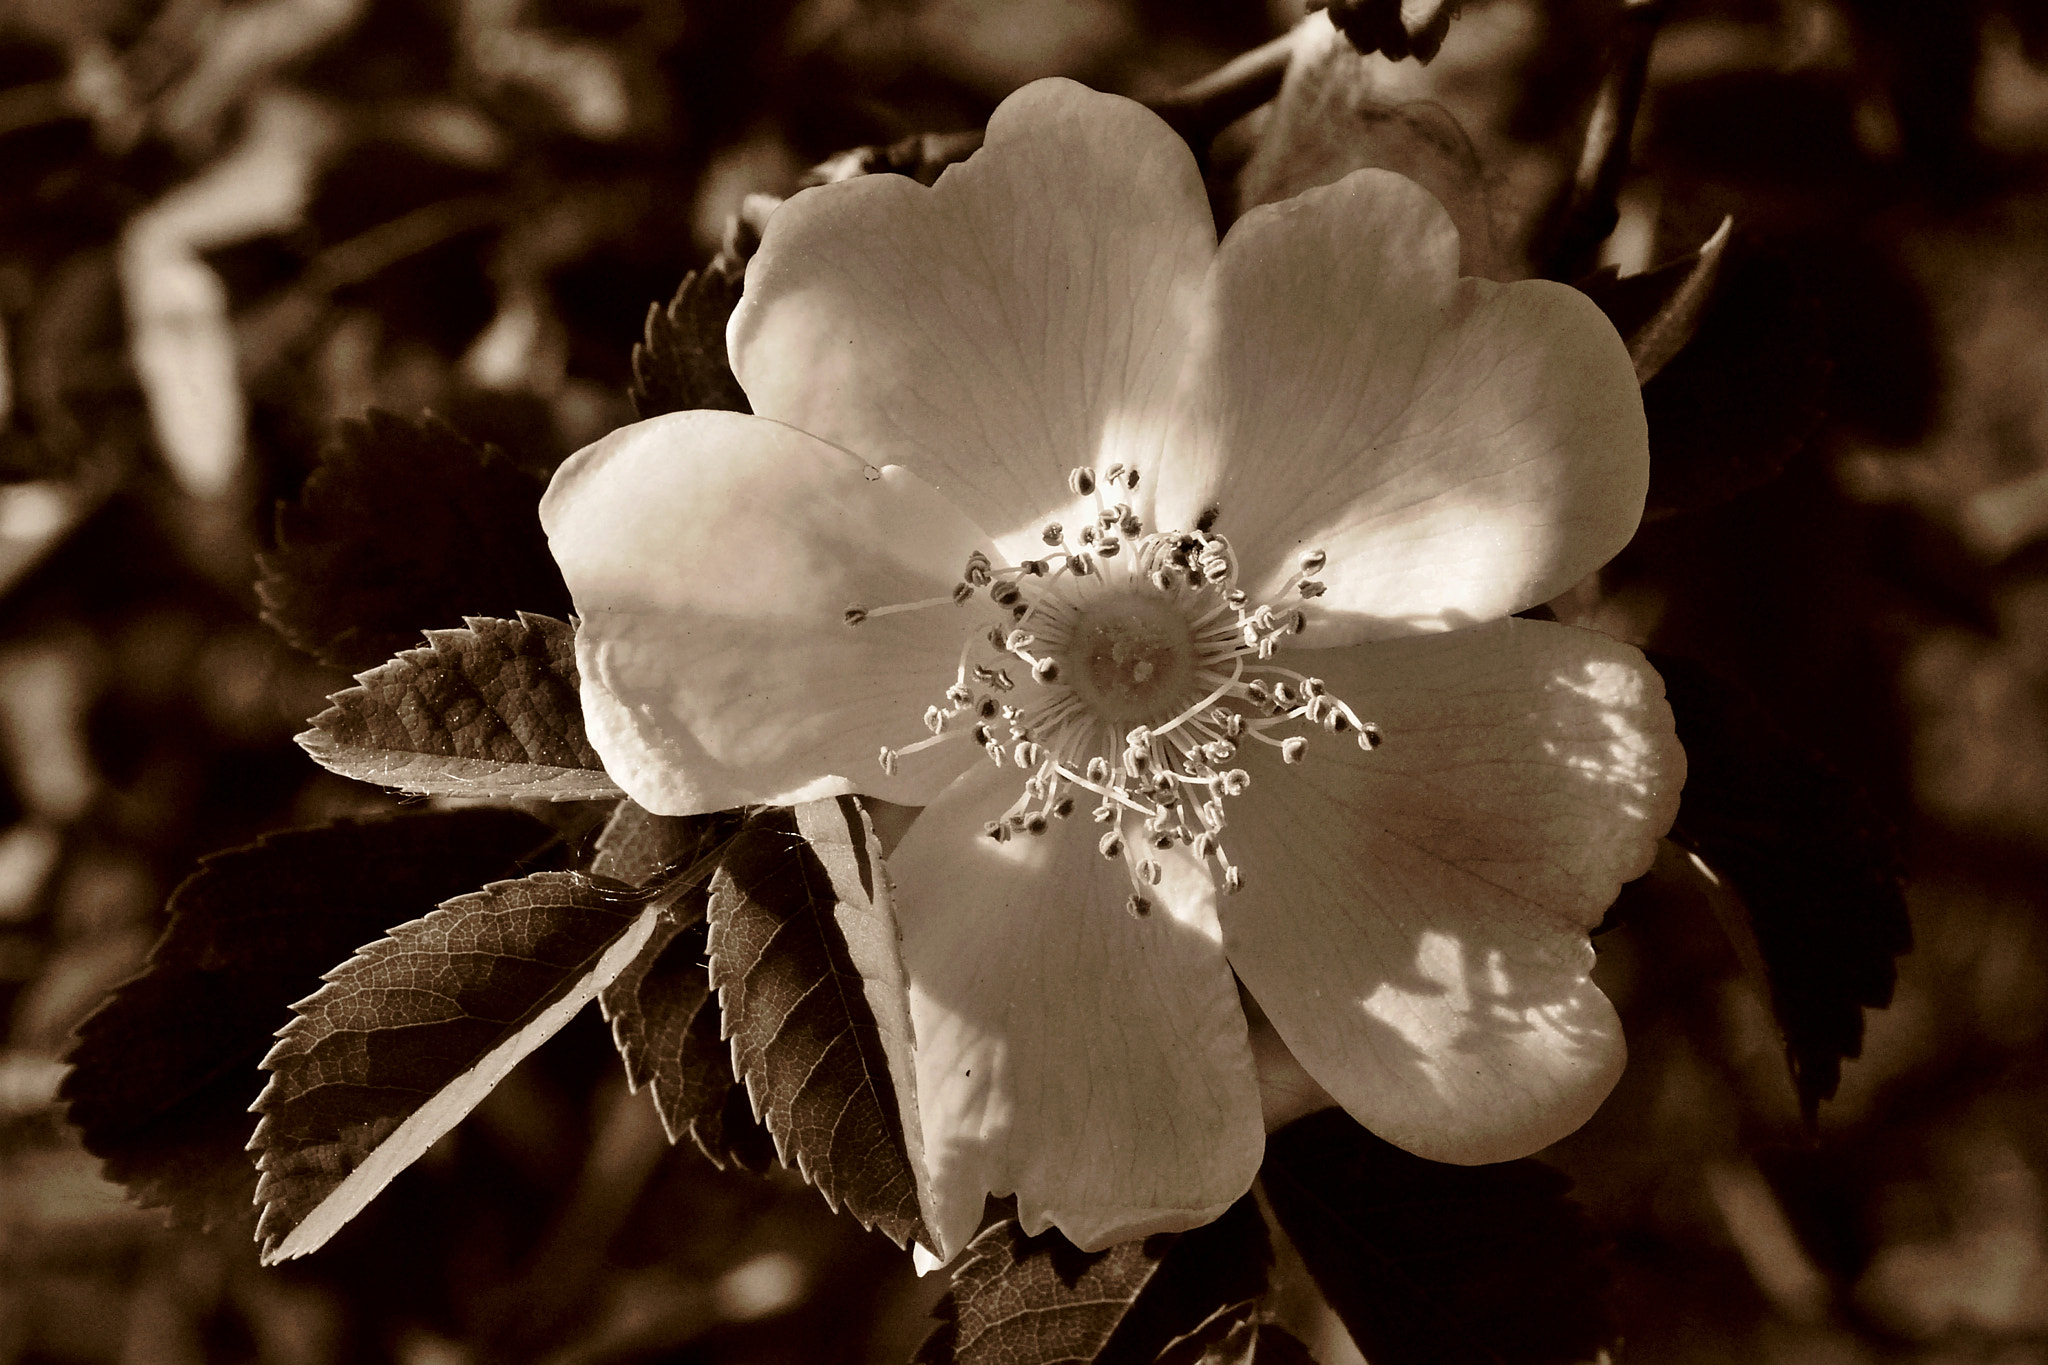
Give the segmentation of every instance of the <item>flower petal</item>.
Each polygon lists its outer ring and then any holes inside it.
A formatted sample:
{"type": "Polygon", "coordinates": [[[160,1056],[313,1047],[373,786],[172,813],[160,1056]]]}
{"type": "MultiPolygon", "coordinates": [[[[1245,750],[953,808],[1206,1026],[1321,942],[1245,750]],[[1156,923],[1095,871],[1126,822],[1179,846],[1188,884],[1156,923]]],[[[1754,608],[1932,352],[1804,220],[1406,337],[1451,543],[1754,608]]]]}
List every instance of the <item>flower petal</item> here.
{"type": "Polygon", "coordinates": [[[1389,172],[1366,169],[1282,203],[1255,208],[1230,229],[1211,272],[1211,299],[1191,356],[1158,509],[1161,526],[1189,526],[1208,507],[1239,553],[1244,586],[1259,596],[1283,591],[1304,550],[1327,552],[1326,595],[1308,604],[1311,641],[1324,647],[1493,619],[1555,596],[1618,552],[1638,525],[1649,478],[1646,430],[1636,379],[1623,343],[1597,307],[1575,289],[1543,280],[1504,285],[1456,277],[1459,240],[1448,216],[1423,189],[1389,172]]]}
{"type": "Polygon", "coordinates": [[[586,729],[611,778],[650,812],[684,814],[754,803],[788,804],[857,790],[912,805],[929,800],[980,751],[953,742],[905,759],[893,779],[880,771],[878,752],[924,738],[920,718],[954,680],[966,622],[949,600],[972,550],[987,548],[977,529],[935,492],[900,468],[878,469],[801,431],[742,413],[695,411],[664,415],[620,429],[574,455],[557,473],[541,505],[542,520],[581,617],[575,638],[586,729]],[[846,624],[845,610],[932,598],[945,604],[846,624]]]}
{"type": "Polygon", "coordinates": [[[1016,1192],[1022,1225],[1033,1234],[1055,1225],[1084,1250],[1210,1221],[1249,1187],[1263,1150],[1259,1092],[1236,986],[1223,954],[1209,877],[1183,851],[1173,851],[1148,918],[1127,914],[1130,873],[1096,851],[1100,827],[1079,818],[997,844],[982,829],[1005,813],[1021,791],[1021,774],[982,763],[920,815],[890,861],[910,983],[921,1114],[947,1256],[973,1234],[987,1193],[1016,1192]]]}
{"type": "Polygon", "coordinates": [[[1224,843],[1245,869],[1245,889],[1220,907],[1231,962],[1302,1065],[1358,1120],[1389,1141],[1430,1159],[1473,1164],[1521,1157],[1577,1128],[1606,1096],[1625,1060],[1618,1020],[1588,975],[1594,956],[1586,935],[1625,880],[1645,872],[1675,814],[1685,766],[1659,680],[1634,648],[1570,627],[1512,619],[1473,629],[1315,653],[1326,686],[1384,734],[1380,749],[1363,753],[1346,736],[1316,737],[1297,767],[1254,758],[1252,790],[1233,804],[1224,843]]]}
{"type": "Polygon", "coordinates": [[[727,335],[734,369],[757,413],[799,426],[875,461],[902,463],[930,482],[1016,554],[1027,554],[1043,521],[1062,515],[1068,472],[1078,465],[1155,464],[1203,275],[1215,250],[1215,233],[1202,182],[1188,147],[1160,119],[1134,102],[1047,79],[1012,94],[991,117],[984,147],[928,189],[901,175],[872,175],[799,193],[773,213],[727,335]]]}

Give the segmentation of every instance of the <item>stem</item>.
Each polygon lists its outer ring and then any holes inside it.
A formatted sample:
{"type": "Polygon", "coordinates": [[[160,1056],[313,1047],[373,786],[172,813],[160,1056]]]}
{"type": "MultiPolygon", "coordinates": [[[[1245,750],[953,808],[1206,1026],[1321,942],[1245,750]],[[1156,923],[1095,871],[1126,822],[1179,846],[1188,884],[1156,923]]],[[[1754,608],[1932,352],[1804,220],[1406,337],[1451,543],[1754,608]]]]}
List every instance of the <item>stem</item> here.
{"type": "Polygon", "coordinates": [[[1588,121],[1578,166],[1553,230],[1551,249],[1541,254],[1551,264],[1546,274],[1553,279],[1570,280],[1582,276],[1591,265],[1599,246],[1618,222],[1617,195],[1628,166],[1633,129],[1644,90],[1651,46],[1665,13],[1665,0],[1624,0],[1616,31],[1609,47],[1606,73],[1588,121]]]}
{"type": "Polygon", "coordinates": [[[1276,96],[1293,50],[1293,36],[1289,32],[1236,57],[1214,71],[1152,102],[1148,105],[1182,136],[1200,157],[1205,154],[1208,144],[1229,124],[1276,96]]]}

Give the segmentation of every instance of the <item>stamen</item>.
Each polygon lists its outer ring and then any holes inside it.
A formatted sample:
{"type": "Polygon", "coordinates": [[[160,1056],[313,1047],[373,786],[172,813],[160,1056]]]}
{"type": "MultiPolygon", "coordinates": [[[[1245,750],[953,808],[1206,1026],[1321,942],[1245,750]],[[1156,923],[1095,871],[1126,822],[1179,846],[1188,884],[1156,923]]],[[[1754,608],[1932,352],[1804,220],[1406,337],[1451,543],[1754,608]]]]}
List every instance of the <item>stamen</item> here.
{"type": "Polygon", "coordinates": [[[1043,543],[1050,547],[1058,547],[1062,542],[1064,533],[1062,525],[1057,522],[1050,522],[1042,529],[1041,536],[1043,543]]]}
{"type": "Polygon", "coordinates": [[[1068,482],[1071,491],[1077,496],[1088,496],[1094,493],[1096,486],[1096,478],[1093,470],[1085,467],[1077,467],[1070,471],[1068,482]]]}

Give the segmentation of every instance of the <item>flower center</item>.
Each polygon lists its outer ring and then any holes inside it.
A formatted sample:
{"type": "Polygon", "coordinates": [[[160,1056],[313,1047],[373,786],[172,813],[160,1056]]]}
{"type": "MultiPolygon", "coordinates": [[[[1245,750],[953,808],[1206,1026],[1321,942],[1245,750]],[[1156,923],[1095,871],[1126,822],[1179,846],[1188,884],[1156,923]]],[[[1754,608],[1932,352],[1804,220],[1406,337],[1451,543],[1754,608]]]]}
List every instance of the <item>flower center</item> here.
{"type": "Polygon", "coordinates": [[[1125,590],[1100,603],[1078,610],[1060,658],[1069,686],[1098,717],[1116,727],[1162,721],[1173,712],[1167,708],[1186,694],[1194,671],[1195,651],[1189,623],[1176,604],[1157,593],[1125,590]]]}
{"type": "Polygon", "coordinates": [[[844,609],[850,627],[888,613],[987,603],[966,636],[955,682],[923,716],[930,737],[879,753],[885,773],[919,751],[966,734],[995,762],[1027,773],[1017,803],[984,830],[994,840],[1042,833],[1074,812],[1078,792],[1092,795],[1102,856],[1126,860],[1134,886],[1126,908],[1143,917],[1164,871],[1154,855],[1184,844],[1202,861],[1214,860],[1224,890],[1239,890],[1244,874],[1224,853],[1225,801],[1248,791],[1251,774],[1230,764],[1245,741],[1274,746],[1288,765],[1300,762],[1310,742],[1301,729],[1353,735],[1362,749],[1377,748],[1381,735],[1316,679],[1272,661],[1280,648],[1307,624],[1296,602],[1322,594],[1323,552],[1310,552],[1276,600],[1254,603],[1237,584],[1237,561],[1226,538],[1210,534],[1207,519],[1194,531],[1147,532],[1126,504],[1107,502],[1117,489],[1137,487],[1138,472],[1113,465],[1099,480],[1094,469],[1073,470],[1069,487],[1083,497],[1105,486],[1094,521],[1073,538],[1056,522],[1042,528],[1048,556],[1000,568],[976,551],[951,594],[926,601],[844,609]]]}

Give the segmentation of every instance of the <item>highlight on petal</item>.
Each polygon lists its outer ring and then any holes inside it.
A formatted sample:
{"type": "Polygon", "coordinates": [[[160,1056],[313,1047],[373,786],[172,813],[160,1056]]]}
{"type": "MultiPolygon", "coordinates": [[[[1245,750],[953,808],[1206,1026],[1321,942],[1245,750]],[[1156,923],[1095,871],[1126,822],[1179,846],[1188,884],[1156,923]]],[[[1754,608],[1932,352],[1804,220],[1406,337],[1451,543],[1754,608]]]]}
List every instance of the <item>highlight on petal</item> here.
{"type": "Polygon", "coordinates": [[[1632,647],[1561,625],[1510,619],[1479,628],[1319,652],[1314,661],[1328,686],[1382,732],[1382,746],[1368,753],[1340,737],[1312,741],[1300,765],[1255,760],[1251,792],[1233,807],[1226,837],[1244,869],[1245,889],[1220,906],[1231,963],[1303,1067],[1359,1121],[1384,1138],[1426,1158],[1468,1164],[1520,1158],[1575,1129],[1599,1106],[1621,1071],[1625,1049],[1614,1010],[1589,977],[1594,955],[1587,934],[1625,881],[1646,871],[1675,814],[1685,766],[1658,678],[1632,647]]]}
{"type": "Polygon", "coordinates": [[[1010,95],[992,116],[983,148],[928,189],[903,176],[873,175],[804,191],[773,213],[727,335],[733,367],[756,412],[800,427],[879,463],[902,463],[945,494],[1009,550],[1027,554],[1045,518],[1061,516],[1068,472],[1078,466],[1155,465],[1204,274],[1216,249],[1213,222],[1194,157],[1163,121],[1136,103],[1061,80],[1043,80],[1010,95]]]}
{"type": "Polygon", "coordinates": [[[1096,849],[1098,827],[1081,818],[998,843],[983,833],[1019,796],[1016,775],[985,763],[959,779],[916,821],[891,859],[917,1043],[918,1094],[944,1252],[949,1258],[974,1233],[987,1193],[1016,1193],[1020,1220],[1029,1234],[1054,1225],[1084,1250],[1206,1223],[1245,1192],[1264,1150],[1259,1092],[1236,986],[1223,952],[1210,880],[1182,849],[1170,852],[1148,916],[1129,914],[1130,873],[1096,849]]]}
{"type": "Polygon", "coordinates": [[[926,737],[917,720],[955,679],[962,624],[952,597],[970,553],[987,545],[976,528],[932,489],[900,468],[877,468],[804,432],[744,414],[697,411],[668,414],[622,428],[571,457],[557,473],[541,505],[542,520],[581,617],[575,641],[586,729],[610,776],[641,805],[658,814],[685,814],[757,803],[785,804],[858,791],[909,804],[926,802],[980,752],[960,740],[944,741],[888,777],[877,763],[882,746],[903,747],[926,737]],[[845,619],[853,605],[873,613],[857,627],[845,619]],[[918,601],[932,605],[891,614],[881,608],[918,601]]]}
{"type": "Polygon", "coordinates": [[[1326,594],[1309,603],[1308,645],[1328,646],[1495,619],[1552,597],[1610,559],[1638,525],[1648,482],[1647,435],[1638,388],[1624,344],[1599,309],[1575,289],[1543,280],[1504,285],[1456,277],[1458,237],[1449,217],[1423,189],[1387,171],[1364,170],[1285,202],[1251,210],[1230,229],[1211,270],[1209,298],[1185,377],[1158,510],[1162,525],[1189,525],[1208,507],[1241,556],[1247,589],[1281,590],[1304,550],[1327,552],[1326,594]]]}

